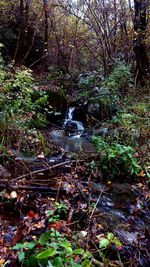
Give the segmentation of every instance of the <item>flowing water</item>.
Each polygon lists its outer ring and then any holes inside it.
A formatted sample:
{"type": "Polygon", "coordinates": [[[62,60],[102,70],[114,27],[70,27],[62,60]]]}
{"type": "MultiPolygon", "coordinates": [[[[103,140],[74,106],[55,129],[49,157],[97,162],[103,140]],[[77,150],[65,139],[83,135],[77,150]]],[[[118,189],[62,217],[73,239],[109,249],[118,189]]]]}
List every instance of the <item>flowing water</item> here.
{"type": "MultiPolygon", "coordinates": [[[[133,258],[137,247],[141,247],[141,252],[143,248],[144,253],[140,254],[138,261],[138,265],[132,265],[134,266],[147,267],[149,259],[147,259],[147,252],[146,254],[148,243],[146,235],[146,231],[150,230],[149,226],[150,216],[150,211],[148,206],[147,208],[147,199],[145,201],[143,192],[139,192],[134,189],[131,184],[123,183],[112,183],[110,188],[99,181],[99,182],[93,184],[94,192],[104,192],[101,196],[98,203],[97,207],[99,211],[100,219],[100,225],[105,226],[111,231],[126,245],[125,249],[125,254],[128,255],[127,252],[128,248],[131,255],[133,249],[133,258]]],[[[81,122],[73,120],[74,110],[75,112],[75,107],[71,107],[67,110],[62,130],[57,130],[55,129],[50,131],[49,135],[52,143],[62,148],[65,152],[69,152],[68,154],[72,152],[78,154],[82,152],[89,153],[95,152],[95,148],[93,146],[90,141],[86,140],[83,136],[84,126],[81,122]]],[[[8,221],[9,225],[6,237],[8,241],[12,238],[16,230],[16,226],[18,222],[15,220],[12,221],[12,216],[8,217],[2,212],[0,216],[1,221],[8,221]]],[[[60,156],[53,157],[49,159],[49,162],[56,162],[59,158],[63,161],[62,155],[58,155],[60,156]]],[[[34,159],[26,158],[19,156],[21,155],[16,155],[16,159],[20,160],[20,157],[23,160],[36,160],[34,159]]],[[[97,202],[99,193],[93,193],[93,197],[95,197],[97,202]]],[[[141,253],[140,251],[137,253],[141,253]]]]}
{"type": "Polygon", "coordinates": [[[69,107],[66,113],[65,119],[64,122],[64,127],[66,130],[67,133],[68,131],[68,136],[82,137],[80,136],[82,135],[84,131],[84,127],[82,122],[73,120],[74,110],[75,112],[75,107],[69,107]]]}
{"type": "Polygon", "coordinates": [[[95,152],[95,149],[91,142],[86,139],[82,136],[84,132],[84,127],[83,123],[79,121],[73,120],[74,110],[75,112],[75,107],[69,107],[67,110],[63,126],[61,130],[52,130],[49,135],[52,142],[53,143],[58,146],[59,146],[65,150],[67,152],[83,152],[90,153],[95,152]]]}

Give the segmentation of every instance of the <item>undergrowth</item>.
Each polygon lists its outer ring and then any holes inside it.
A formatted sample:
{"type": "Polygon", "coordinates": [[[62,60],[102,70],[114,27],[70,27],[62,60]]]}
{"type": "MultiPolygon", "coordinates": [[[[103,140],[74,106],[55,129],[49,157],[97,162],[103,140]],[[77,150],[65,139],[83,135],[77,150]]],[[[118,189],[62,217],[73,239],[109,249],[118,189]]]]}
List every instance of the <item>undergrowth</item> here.
{"type": "Polygon", "coordinates": [[[20,69],[16,68],[12,66],[6,67],[3,61],[0,53],[0,116],[0,134],[1,132],[0,140],[1,146],[9,148],[13,148],[24,151],[30,151],[34,154],[39,146],[39,152],[43,146],[43,143],[45,148],[46,141],[44,141],[44,136],[37,130],[46,126],[47,122],[46,116],[43,111],[43,107],[48,103],[47,100],[48,97],[45,92],[39,92],[38,97],[34,98],[35,92],[33,88],[33,78],[32,73],[28,68],[20,69]]]}
{"type": "Polygon", "coordinates": [[[80,241],[82,244],[84,239],[88,237],[86,231],[68,233],[64,233],[63,229],[61,226],[62,222],[66,222],[61,220],[63,214],[67,212],[67,206],[59,202],[55,202],[52,209],[46,211],[46,216],[48,220],[49,224],[48,226],[49,230],[44,231],[39,237],[35,237],[30,241],[25,241],[22,243],[17,243],[12,249],[17,252],[17,256],[21,266],[30,267],[65,267],[69,266],[74,267],[89,267],[100,266],[101,261],[105,262],[107,267],[112,262],[106,259],[106,251],[110,250],[110,251],[114,248],[118,251],[123,247],[120,241],[113,233],[109,232],[105,234],[101,234],[97,236],[97,245],[96,252],[92,253],[86,249],[86,246],[80,245],[80,241]],[[96,260],[95,255],[98,255],[96,260]]]}

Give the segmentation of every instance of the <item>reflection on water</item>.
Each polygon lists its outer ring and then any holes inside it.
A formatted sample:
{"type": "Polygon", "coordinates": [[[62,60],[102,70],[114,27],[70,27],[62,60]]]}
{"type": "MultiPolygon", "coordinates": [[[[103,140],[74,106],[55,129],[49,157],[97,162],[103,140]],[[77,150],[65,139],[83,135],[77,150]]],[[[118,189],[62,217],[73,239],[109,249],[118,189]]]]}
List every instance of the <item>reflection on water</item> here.
{"type": "Polygon", "coordinates": [[[73,136],[66,136],[64,131],[62,130],[54,130],[50,132],[50,138],[52,142],[53,143],[58,146],[62,147],[66,152],[94,152],[96,151],[93,145],[87,140],[82,137],[78,136],[79,135],[73,136]]]}

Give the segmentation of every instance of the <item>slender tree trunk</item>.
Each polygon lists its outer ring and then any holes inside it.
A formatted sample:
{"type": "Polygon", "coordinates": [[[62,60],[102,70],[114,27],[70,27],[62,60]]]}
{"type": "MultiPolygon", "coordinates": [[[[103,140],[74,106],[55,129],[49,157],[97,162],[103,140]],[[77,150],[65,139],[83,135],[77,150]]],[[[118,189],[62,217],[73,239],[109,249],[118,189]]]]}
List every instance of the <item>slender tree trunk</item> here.
{"type": "Polygon", "coordinates": [[[36,31],[34,30],[32,34],[32,36],[30,40],[29,39],[30,43],[28,49],[25,54],[23,58],[23,62],[26,60],[30,53],[34,43],[35,39],[36,31]]]}
{"type": "Polygon", "coordinates": [[[19,64],[22,64],[23,62],[23,60],[27,52],[26,52],[28,40],[28,31],[26,31],[28,27],[29,15],[30,6],[31,0],[20,0],[20,26],[18,38],[14,55],[14,61],[19,64]]]}
{"type": "Polygon", "coordinates": [[[20,0],[20,27],[18,36],[16,46],[13,60],[16,62],[19,49],[21,37],[24,23],[24,1],[22,0],[20,0]]]}
{"type": "Polygon", "coordinates": [[[44,16],[44,26],[45,24],[44,29],[44,57],[43,66],[44,64],[46,69],[47,68],[47,64],[48,60],[47,55],[48,57],[48,16],[49,18],[48,11],[48,0],[43,0],[44,16]]]}
{"type": "Polygon", "coordinates": [[[147,18],[146,14],[147,15],[148,4],[149,0],[134,0],[134,8],[135,12],[134,21],[134,28],[135,34],[134,45],[134,49],[136,60],[136,69],[137,83],[139,83],[142,85],[144,85],[149,73],[149,64],[148,55],[147,55],[145,42],[146,36],[147,18]]]}
{"type": "Polygon", "coordinates": [[[44,22],[45,26],[44,31],[44,35],[45,49],[46,51],[48,48],[48,1],[47,0],[43,0],[44,7],[44,11],[45,17],[44,22]]]}

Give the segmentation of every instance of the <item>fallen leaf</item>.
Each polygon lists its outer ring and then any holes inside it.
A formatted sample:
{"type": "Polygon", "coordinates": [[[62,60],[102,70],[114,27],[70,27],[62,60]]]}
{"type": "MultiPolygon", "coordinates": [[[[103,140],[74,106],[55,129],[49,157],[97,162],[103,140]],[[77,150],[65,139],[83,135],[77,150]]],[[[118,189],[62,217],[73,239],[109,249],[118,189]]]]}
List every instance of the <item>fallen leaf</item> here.
{"type": "Polygon", "coordinates": [[[143,170],[138,174],[138,176],[143,177],[145,176],[145,174],[143,170]]]}
{"type": "Polygon", "coordinates": [[[66,221],[60,220],[61,221],[57,221],[53,223],[50,223],[48,226],[48,228],[52,228],[56,230],[60,229],[61,227],[66,226],[66,221]]]}
{"type": "Polygon", "coordinates": [[[31,218],[34,218],[35,216],[35,214],[33,210],[29,210],[31,211],[28,211],[27,216],[31,218]]]}
{"type": "Polygon", "coordinates": [[[10,194],[10,198],[13,199],[17,198],[17,192],[16,191],[12,191],[10,194]]]}

